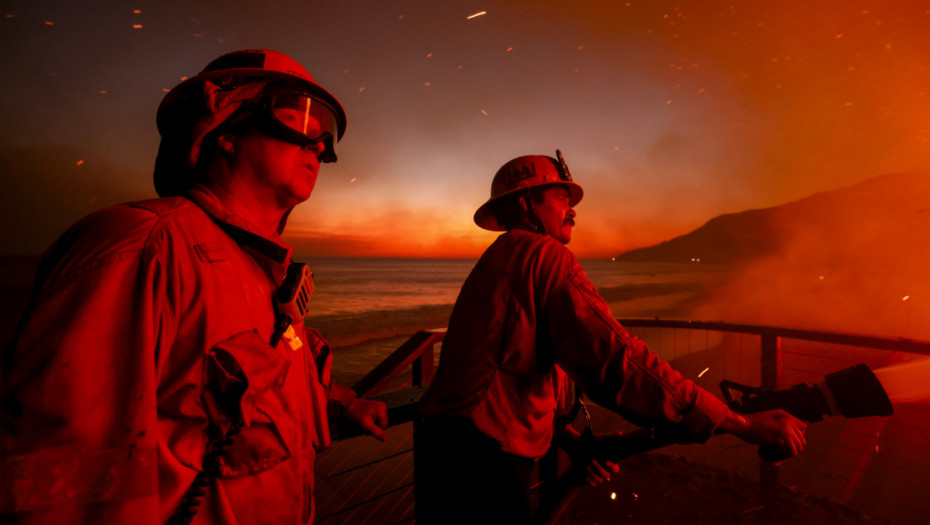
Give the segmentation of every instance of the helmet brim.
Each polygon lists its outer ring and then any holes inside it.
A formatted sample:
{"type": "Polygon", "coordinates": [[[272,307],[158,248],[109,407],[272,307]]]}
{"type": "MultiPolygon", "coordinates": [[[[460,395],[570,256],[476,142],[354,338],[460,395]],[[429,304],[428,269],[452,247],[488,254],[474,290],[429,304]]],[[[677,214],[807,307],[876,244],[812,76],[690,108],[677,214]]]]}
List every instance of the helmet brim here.
{"type": "MultiPolygon", "coordinates": [[[[490,199],[478,208],[473,217],[475,224],[486,230],[499,232],[506,231],[506,228],[497,221],[493,208],[494,203],[526,188],[515,188],[515,189],[497,197],[490,199]]],[[[572,207],[576,206],[582,199],[584,193],[582,187],[576,183],[568,181],[562,182],[554,182],[533,187],[542,187],[552,185],[560,185],[566,188],[569,193],[569,205],[572,207]]]]}

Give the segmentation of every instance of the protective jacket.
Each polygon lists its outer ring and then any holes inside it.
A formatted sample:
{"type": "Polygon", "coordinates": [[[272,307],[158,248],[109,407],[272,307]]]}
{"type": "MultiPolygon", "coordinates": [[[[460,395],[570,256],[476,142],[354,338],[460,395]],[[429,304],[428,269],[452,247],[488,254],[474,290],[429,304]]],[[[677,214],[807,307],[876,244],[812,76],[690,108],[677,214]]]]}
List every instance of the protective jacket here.
{"type": "Polygon", "coordinates": [[[728,414],[727,405],[677,372],[626,331],[613,317],[604,299],[599,295],[572,253],[555,238],[518,229],[500,235],[481,257],[464,284],[451,315],[436,376],[420,403],[420,412],[426,416],[442,415],[468,419],[483,433],[499,442],[502,451],[525,457],[540,457],[549,449],[553,434],[553,419],[560,398],[566,397],[560,376],[560,368],[596,403],[615,411],[636,424],[646,426],[673,423],[697,441],[707,440],[728,414]]]}
{"type": "Polygon", "coordinates": [[[349,405],[355,393],[330,382],[331,353],[320,335],[299,322],[274,347],[270,345],[275,319],[272,296],[284,278],[292,252],[276,235],[263,233],[205,187],[196,186],[188,195],[120,205],[92,214],[70,229],[46,254],[39,267],[34,292],[16,337],[4,354],[2,453],[0,515],[22,523],[165,523],[202,467],[204,455],[237,418],[246,425],[226,450],[193,523],[247,523],[294,524],[312,521],[313,464],[316,451],[329,444],[327,414],[349,405]]]}

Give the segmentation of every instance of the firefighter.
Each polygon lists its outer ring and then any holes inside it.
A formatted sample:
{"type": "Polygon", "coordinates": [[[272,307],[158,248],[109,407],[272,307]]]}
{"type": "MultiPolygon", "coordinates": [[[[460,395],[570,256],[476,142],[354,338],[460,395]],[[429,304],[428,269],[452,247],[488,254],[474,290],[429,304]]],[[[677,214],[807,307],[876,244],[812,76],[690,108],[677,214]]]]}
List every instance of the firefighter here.
{"type": "Polygon", "coordinates": [[[309,271],[291,261],[292,249],[280,237],[291,209],[311,196],[321,163],[336,161],[335,145],[345,132],[346,116],[339,102],[290,57],[274,50],[245,50],[225,54],[166,94],[157,112],[157,125],[162,138],[155,165],[154,185],[161,198],[115,206],[87,216],[58,239],[41,260],[31,301],[3,361],[3,410],[0,515],[14,523],[242,523],[295,524],[313,521],[313,468],[316,452],[329,444],[329,419],[340,417],[383,440],[387,418],[384,404],[361,399],[330,380],[332,353],[320,334],[302,324],[311,283],[309,271]]]}
{"type": "Polygon", "coordinates": [[[582,187],[574,181],[559,151],[556,158],[539,155],[522,156],[505,163],[493,177],[490,199],[475,212],[474,221],[480,228],[503,232],[480,258],[463,285],[452,312],[435,377],[419,405],[423,418],[417,429],[415,461],[418,523],[528,523],[535,509],[530,492],[535,460],[544,455],[553,443],[555,419],[573,397],[574,387],[601,405],[644,427],[671,426],[687,440],[703,442],[716,433],[731,433],[750,443],[778,445],[793,456],[803,448],[805,423],[780,409],[741,417],[720,400],[671,368],[617,322],[568,247],[577,215],[573,209],[583,197],[582,187]]]}

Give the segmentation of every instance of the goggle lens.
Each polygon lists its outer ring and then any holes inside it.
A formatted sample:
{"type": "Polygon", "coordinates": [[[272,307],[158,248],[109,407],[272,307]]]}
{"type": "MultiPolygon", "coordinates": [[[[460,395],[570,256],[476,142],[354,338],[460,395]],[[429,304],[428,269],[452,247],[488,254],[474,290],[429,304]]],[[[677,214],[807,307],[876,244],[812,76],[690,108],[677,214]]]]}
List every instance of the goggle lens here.
{"type": "Polygon", "coordinates": [[[294,92],[285,92],[272,95],[270,102],[270,113],[277,122],[305,137],[307,142],[319,142],[337,137],[337,124],[335,116],[328,106],[306,93],[294,92]]]}

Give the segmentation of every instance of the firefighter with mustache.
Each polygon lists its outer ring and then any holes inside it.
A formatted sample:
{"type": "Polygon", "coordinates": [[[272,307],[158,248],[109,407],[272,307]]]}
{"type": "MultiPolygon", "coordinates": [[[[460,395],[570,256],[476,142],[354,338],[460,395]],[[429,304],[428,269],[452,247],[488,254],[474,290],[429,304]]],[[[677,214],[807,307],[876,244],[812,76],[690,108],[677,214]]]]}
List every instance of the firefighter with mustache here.
{"type": "MultiPolygon", "coordinates": [[[[583,190],[572,177],[559,151],[556,158],[539,155],[520,156],[504,164],[493,177],[490,199],[477,210],[473,219],[480,228],[503,232],[483,254],[464,283],[453,310],[442,347],[438,370],[419,406],[421,417],[415,436],[415,474],[418,523],[528,523],[533,519],[534,499],[531,495],[534,466],[556,440],[574,440],[578,435],[557,436],[556,417],[567,412],[580,391],[600,405],[643,427],[672,426],[688,441],[703,442],[716,433],[731,433],[750,443],[778,445],[788,454],[797,455],[805,445],[804,422],[780,409],[748,415],[735,414],[721,400],[678,373],[617,322],[568,246],[583,190]]],[[[607,480],[617,465],[592,461],[587,470],[589,484],[607,480]]]]}

